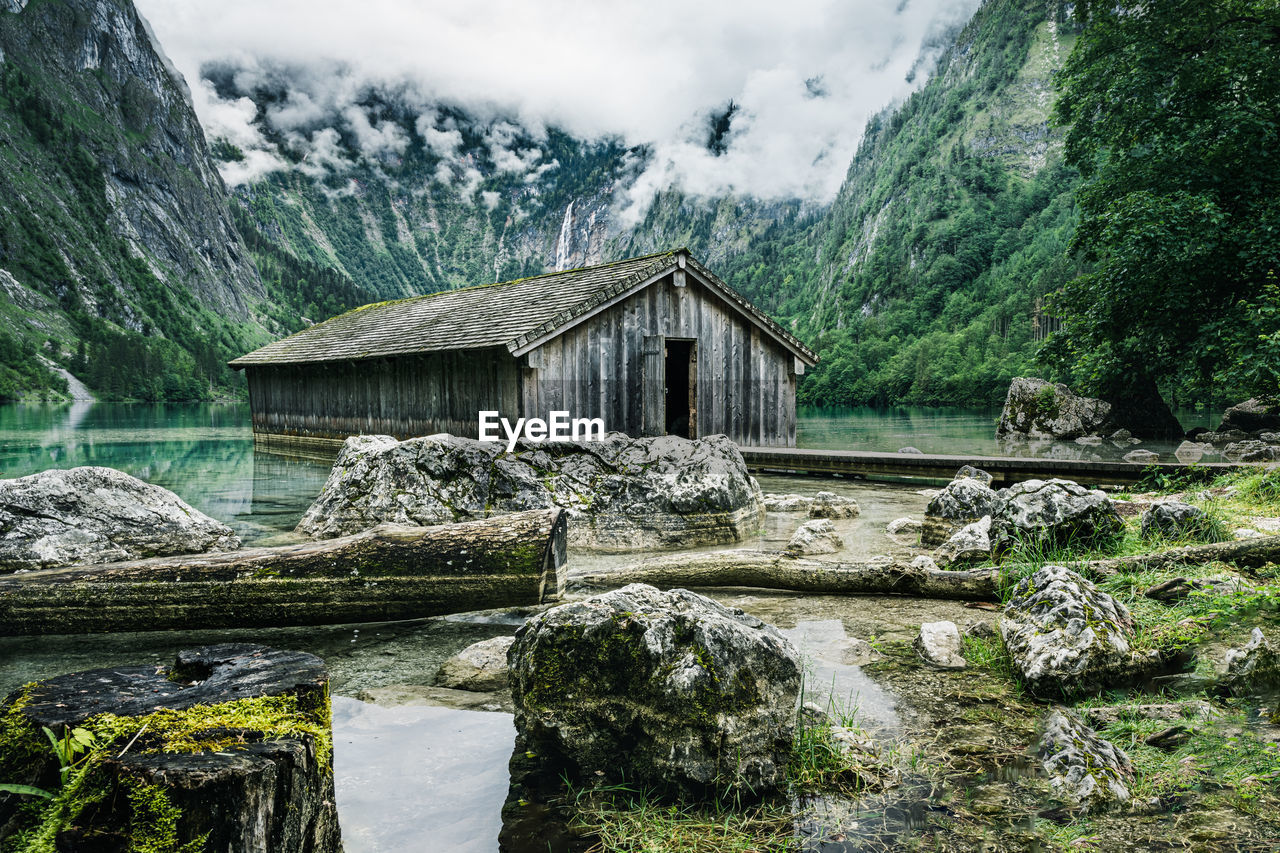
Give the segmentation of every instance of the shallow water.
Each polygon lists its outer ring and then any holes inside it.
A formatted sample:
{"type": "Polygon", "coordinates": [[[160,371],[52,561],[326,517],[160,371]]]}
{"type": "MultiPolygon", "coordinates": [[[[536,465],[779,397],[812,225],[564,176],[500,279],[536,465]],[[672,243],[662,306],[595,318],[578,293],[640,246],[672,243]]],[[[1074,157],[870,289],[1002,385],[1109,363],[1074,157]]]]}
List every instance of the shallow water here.
{"type": "MultiPolygon", "coordinates": [[[[413,850],[496,850],[514,733],[509,713],[466,709],[460,699],[428,689],[442,660],[476,641],[513,632],[527,614],[494,612],[397,623],[318,627],[0,639],[0,696],[29,681],[96,667],[170,661],[179,649],[217,642],[241,641],[309,651],[325,659],[332,677],[338,803],[347,853],[413,850]]],[[[201,510],[235,528],[248,545],[295,541],[292,529],[327,477],[328,464],[254,453],[244,404],[161,405],[92,404],[0,406],[0,477],[16,477],[53,467],[106,464],[170,489],[201,510]]],[[[896,598],[801,597],[750,590],[715,590],[708,593],[782,628],[806,654],[806,696],[819,704],[857,710],[863,725],[888,742],[911,724],[913,712],[847,658],[850,638],[909,642],[921,621],[951,619],[961,626],[981,615],[956,604],[896,598]]],[[[909,444],[925,452],[988,454],[1002,452],[992,435],[993,412],[910,410],[800,411],[800,446],[894,451],[909,444]]],[[[762,476],[765,491],[810,494],[827,489],[859,500],[861,516],[835,523],[847,546],[838,558],[855,560],[904,549],[883,532],[888,521],[903,516],[922,517],[926,499],[914,487],[875,485],[859,481],[762,476]]],[[[780,547],[803,518],[802,514],[771,514],[760,536],[742,544],[751,547],[780,547]]],[[[634,557],[572,553],[569,569],[577,571],[632,562],[634,557]]],[[[1054,453],[1097,452],[1063,444],[1054,453]]]]}

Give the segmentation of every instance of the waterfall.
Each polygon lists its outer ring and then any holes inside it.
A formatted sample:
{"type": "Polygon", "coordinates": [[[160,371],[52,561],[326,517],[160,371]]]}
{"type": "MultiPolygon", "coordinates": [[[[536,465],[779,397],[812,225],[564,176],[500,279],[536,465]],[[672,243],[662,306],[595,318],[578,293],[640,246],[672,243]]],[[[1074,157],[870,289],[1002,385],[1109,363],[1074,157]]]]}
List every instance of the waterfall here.
{"type": "Polygon", "coordinates": [[[572,229],[574,201],[571,200],[566,210],[557,240],[555,254],[554,271],[560,271],[569,268],[569,255],[572,236],[572,229]]]}

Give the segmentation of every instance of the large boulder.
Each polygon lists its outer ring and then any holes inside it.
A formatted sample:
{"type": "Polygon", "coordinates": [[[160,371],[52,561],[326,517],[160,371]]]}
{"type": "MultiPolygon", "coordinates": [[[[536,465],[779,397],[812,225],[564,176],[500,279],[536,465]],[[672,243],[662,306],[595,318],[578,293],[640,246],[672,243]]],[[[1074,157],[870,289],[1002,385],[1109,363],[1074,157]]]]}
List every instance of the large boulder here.
{"type": "Polygon", "coordinates": [[[1237,462],[1266,462],[1280,460],[1280,446],[1257,440],[1246,440],[1228,444],[1221,453],[1228,461],[1237,462]]]}
{"type": "MultiPolygon", "coordinates": [[[[342,847],[335,802],[328,678],[323,662],[312,655],[243,644],[224,644],[182,651],[172,666],[123,666],[66,675],[38,682],[10,695],[0,707],[0,780],[50,789],[59,786],[60,766],[41,729],[48,728],[57,738],[82,729],[93,743],[80,758],[83,778],[72,808],[55,815],[54,835],[39,849],[89,851],[160,850],[215,850],[221,853],[338,853],[342,847]]],[[[32,812],[18,812],[17,797],[0,795],[0,826],[12,832],[31,828],[32,812]]]]}
{"type": "Polygon", "coordinates": [[[399,442],[385,435],[348,438],[321,492],[298,525],[298,530],[319,539],[355,533],[385,521],[424,525],[447,523],[534,509],[560,507],[569,513],[569,543],[612,551],[738,542],[761,527],[764,511],[762,492],[747,470],[737,446],[723,435],[691,440],[673,436],[633,439],[616,432],[597,442],[520,443],[509,453],[504,445],[441,434],[399,442]]]}
{"type": "Polygon", "coordinates": [[[1132,651],[1133,622],[1125,606],[1076,573],[1060,566],[1046,566],[1016,584],[998,626],[1013,664],[1025,687],[1036,696],[1070,696],[1091,692],[1131,680],[1154,662],[1132,651]]]}
{"type": "Polygon", "coordinates": [[[703,796],[720,787],[757,794],[784,785],[802,671],[797,649],[779,631],[755,618],[687,590],[661,591],[641,583],[557,607],[529,620],[517,633],[509,657],[516,726],[528,748],[545,763],[580,779],[659,787],[703,796]]]}
{"type": "Polygon", "coordinates": [[[71,565],[114,562],[151,557],[237,549],[241,542],[232,529],[191,507],[172,492],[108,467],[80,467],[66,470],[50,470],[16,479],[0,480],[0,572],[71,565]]]}
{"type": "Polygon", "coordinates": [[[1280,431],[1280,399],[1252,398],[1225,410],[1218,432],[1233,430],[1249,433],[1268,431],[1280,431]]]}
{"type": "Polygon", "coordinates": [[[1133,777],[1131,761],[1122,750],[1100,737],[1073,710],[1058,708],[1052,711],[1046,720],[1037,753],[1055,794],[1084,807],[1085,811],[1100,811],[1114,804],[1128,803],[1130,796],[1128,786],[1133,777]]]}
{"type": "Polygon", "coordinates": [[[1072,481],[1053,479],[1047,481],[1027,480],[1000,492],[1000,500],[994,514],[993,536],[1004,546],[1015,542],[1032,542],[1050,547],[1093,547],[1111,542],[1123,533],[1123,522],[1112,501],[1102,490],[1089,490],[1072,481]]]}
{"type": "Polygon", "coordinates": [[[997,436],[1019,433],[1030,436],[1069,439],[1087,435],[1097,435],[1109,432],[1111,404],[1101,400],[1079,396],[1062,383],[1051,383],[1037,378],[1019,377],[1012,380],[997,428],[997,436]]]}
{"type": "Polygon", "coordinates": [[[921,545],[936,546],[948,540],[954,533],[986,516],[993,516],[1000,506],[1000,495],[982,480],[964,475],[954,480],[932,498],[927,506],[921,533],[921,545]]]}

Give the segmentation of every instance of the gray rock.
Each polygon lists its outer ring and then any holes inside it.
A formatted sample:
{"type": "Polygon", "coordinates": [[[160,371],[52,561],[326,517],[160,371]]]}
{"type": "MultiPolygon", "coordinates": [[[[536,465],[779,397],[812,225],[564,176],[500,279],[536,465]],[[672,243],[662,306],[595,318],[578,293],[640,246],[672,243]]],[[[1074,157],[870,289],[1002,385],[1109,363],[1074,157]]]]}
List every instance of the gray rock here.
{"type": "Polygon", "coordinates": [[[1127,755],[1116,746],[1098,736],[1096,732],[1087,726],[1074,711],[1058,707],[1052,711],[1046,720],[1037,751],[1052,788],[1056,794],[1081,805],[1088,811],[1101,811],[1114,804],[1128,803],[1130,797],[1128,785],[1132,778],[1132,765],[1127,755]]]}
{"type": "Polygon", "coordinates": [[[992,517],[986,516],[979,520],[962,528],[936,549],[935,558],[940,565],[947,565],[981,562],[990,558],[994,549],[991,537],[992,517]]]}
{"type": "Polygon", "coordinates": [[[319,539],[359,532],[384,521],[428,525],[487,517],[530,509],[561,507],[569,514],[568,534],[571,545],[617,551],[736,542],[756,531],[763,522],[764,509],[760,487],[750,475],[735,444],[723,435],[691,440],[671,436],[637,439],[613,432],[600,442],[521,443],[509,454],[503,445],[441,434],[399,442],[387,436],[349,437],[321,492],[298,525],[298,530],[319,539]]]}
{"type": "Polygon", "coordinates": [[[1092,547],[1108,543],[1123,534],[1123,522],[1112,501],[1100,490],[1089,490],[1071,481],[1052,479],[1047,481],[1035,480],[1024,481],[1000,492],[998,505],[995,509],[992,536],[999,548],[1017,541],[1026,542],[1031,541],[1052,547],[1092,547]]]}
{"type": "Polygon", "coordinates": [[[442,687],[479,692],[492,692],[506,689],[508,685],[507,653],[514,641],[513,636],[501,636],[475,643],[442,662],[435,681],[442,687]]]}
{"type": "Polygon", "coordinates": [[[661,591],[641,583],[557,607],[533,618],[518,631],[509,655],[516,728],[547,769],[563,770],[575,778],[672,788],[703,796],[714,787],[761,793],[785,785],[802,670],[797,650],[780,632],[758,619],[686,590],[661,591]]]}
{"type": "Polygon", "coordinates": [[[1139,464],[1151,464],[1159,461],[1159,454],[1148,450],[1140,449],[1136,449],[1124,454],[1123,460],[1130,463],[1139,464]]]}
{"type": "Polygon", "coordinates": [[[897,452],[901,454],[918,454],[923,455],[923,451],[919,450],[919,449],[912,446],[908,446],[899,448],[897,452]]]}
{"type": "Polygon", "coordinates": [[[1222,453],[1227,460],[1235,462],[1262,462],[1280,460],[1280,446],[1270,444],[1257,440],[1246,440],[1232,443],[1226,446],[1222,453]]]}
{"type": "Polygon", "coordinates": [[[1248,433],[1264,431],[1280,431],[1280,400],[1259,397],[1247,400],[1225,410],[1218,432],[1237,430],[1248,433]]]}
{"type": "Polygon", "coordinates": [[[1097,434],[1107,427],[1112,406],[1105,401],[1078,396],[1065,385],[1050,383],[1040,379],[1020,377],[1012,380],[997,428],[997,437],[1013,433],[1064,439],[1073,439],[1080,436],[1097,434]]]}
{"type": "Polygon", "coordinates": [[[913,645],[922,660],[931,666],[941,669],[964,669],[968,664],[961,654],[961,638],[956,625],[948,620],[929,623],[923,623],[913,645]]]}
{"type": "Polygon", "coordinates": [[[766,512],[807,512],[813,502],[813,498],[796,494],[778,494],[764,493],[763,498],[763,504],[766,512]]]}
{"type": "Polygon", "coordinates": [[[1081,436],[1074,439],[1074,442],[1079,445],[1086,446],[1099,446],[1103,443],[1103,438],[1099,436],[1081,436]]]}
{"type": "Polygon", "coordinates": [[[1127,442],[1134,437],[1129,429],[1117,429],[1107,437],[1114,442],[1127,442]]]}
{"type": "Polygon", "coordinates": [[[911,566],[928,570],[939,569],[937,562],[932,557],[925,555],[917,555],[911,562],[911,566]]]}
{"type": "Polygon", "coordinates": [[[838,651],[839,657],[839,662],[845,665],[863,666],[870,663],[881,660],[884,656],[866,641],[858,638],[847,638],[840,646],[838,651]]]}
{"type": "Polygon", "coordinates": [[[1017,583],[999,621],[1001,636],[1026,689],[1037,696],[1058,696],[1083,694],[1128,681],[1153,663],[1131,651],[1132,621],[1126,607],[1077,574],[1061,566],[1046,566],[1017,583]]]}
{"type": "Polygon", "coordinates": [[[986,640],[992,640],[999,636],[996,630],[988,620],[978,620],[967,627],[964,632],[964,637],[971,637],[986,640]]]}
{"type": "Polygon", "coordinates": [[[1175,449],[1174,454],[1178,461],[1187,464],[1193,464],[1201,459],[1212,446],[1205,443],[1188,441],[1184,441],[1175,449]]]}
{"type": "Polygon", "coordinates": [[[833,553],[844,548],[844,542],[829,519],[822,518],[806,521],[799,526],[789,541],[786,550],[794,554],[818,554],[833,553]]]}
{"type": "Polygon", "coordinates": [[[1208,541],[1220,538],[1220,526],[1199,507],[1175,500],[1168,500],[1153,504],[1144,510],[1141,517],[1141,536],[1147,539],[1162,537],[1171,539],[1186,538],[1208,541]]]}
{"type": "Polygon", "coordinates": [[[1143,596],[1169,604],[1177,603],[1185,599],[1193,592],[1206,592],[1222,595],[1233,594],[1248,589],[1247,584],[1238,577],[1224,574],[1201,578],[1193,578],[1177,577],[1163,581],[1148,588],[1142,592],[1143,596]]]}
{"type": "Polygon", "coordinates": [[[954,475],[953,480],[964,479],[971,479],[976,480],[986,486],[991,487],[994,481],[993,475],[981,469],[968,465],[964,465],[954,475]]]}
{"type": "Polygon", "coordinates": [[[931,499],[927,507],[921,533],[921,545],[936,546],[944,542],[962,528],[996,512],[1001,503],[999,494],[981,481],[970,477],[955,479],[931,499]]]}
{"type": "Polygon", "coordinates": [[[1261,532],[1251,528],[1238,528],[1232,531],[1232,538],[1237,541],[1244,540],[1262,538],[1266,535],[1261,532]]]}
{"type": "Polygon", "coordinates": [[[922,527],[922,523],[918,520],[907,517],[902,517],[889,522],[886,528],[887,533],[893,536],[908,536],[918,534],[922,527]]]}
{"type": "Polygon", "coordinates": [[[1197,437],[1200,441],[1215,445],[1225,444],[1249,440],[1251,437],[1249,433],[1236,429],[1232,429],[1223,431],[1202,433],[1197,437]]]}
{"type": "Polygon", "coordinates": [[[810,518],[835,519],[844,519],[853,518],[859,515],[860,509],[856,500],[824,491],[816,494],[809,508],[808,513],[810,518]]]}
{"type": "Polygon", "coordinates": [[[1258,440],[1269,443],[1280,443],[1280,432],[1261,432],[1256,435],[1258,440]]]}
{"type": "Polygon", "coordinates": [[[1219,682],[1221,689],[1233,695],[1268,694],[1280,690],[1280,649],[1267,640],[1260,628],[1252,629],[1250,641],[1242,648],[1228,650],[1225,657],[1225,673],[1219,682]]]}
{"type": "Polygon", "coordinates": [[[0,572],[78,564],[103,563],[151,557],[238,549],[241,542],[232,529],[191,507],[172,492],[108,467],[80,467],[66,470],[52,470],[0,482],[0,572]]]}

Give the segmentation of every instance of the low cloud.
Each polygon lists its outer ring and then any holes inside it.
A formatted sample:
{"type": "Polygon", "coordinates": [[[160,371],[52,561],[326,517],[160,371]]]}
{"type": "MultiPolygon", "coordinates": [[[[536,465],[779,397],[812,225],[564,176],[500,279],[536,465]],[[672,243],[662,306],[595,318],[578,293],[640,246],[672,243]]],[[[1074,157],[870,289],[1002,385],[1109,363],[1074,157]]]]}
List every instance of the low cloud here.
{"type": "Polygon", "coordinates": [[[479,120],[494,168],[529,176],[554,167],[536,143],[554,126],[585,140],[620,139],[628,146],[645,146],[650,156],[624,202],[642,207],[654,192],[675,185],[693,194],[739,193],[768,199],[794,197],[826,202],[838,189],[868,117],[923,83],[921,56],[936,52],[944,34],[971,16],[979,0],[719,0],[652,0],[648,3],[505,0],[370,0],[356,5],[322,0],[137,0],[165,49],[191,85],[196,108],[211,137],[225,137],[247,153],[243,162],[228,164],[226,178],[235,184],[287,165],[256,120],[256,106],[241,93],[274,86],[265,129],[306,155],[302,167],[316,174],[341,170],[348,144],[374,160],[401,155],[410,141],[405,129],[367,97],[375,90],[420,113],[411,126],[443,161],[436,177],[473,191],[481,180],[474,164],[462,160],[463,132],[439,111],[453,104],[479,120]],[[737,107],[716,151],[708,146],[713,120],[731,100],[737,107]],[[216,88],[200,78],[208,68],[224,68],[231,85],[216,88]]]}

